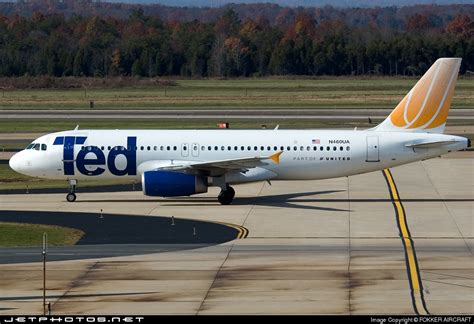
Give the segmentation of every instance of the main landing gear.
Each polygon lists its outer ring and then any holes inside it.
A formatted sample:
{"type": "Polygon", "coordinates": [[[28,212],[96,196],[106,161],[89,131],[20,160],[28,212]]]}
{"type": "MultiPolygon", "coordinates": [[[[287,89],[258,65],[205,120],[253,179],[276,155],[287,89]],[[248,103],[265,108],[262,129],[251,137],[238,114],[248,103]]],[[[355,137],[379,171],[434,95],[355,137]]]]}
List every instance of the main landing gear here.
{"type": "Polygon", "coordinates": [[[77,180],[69,180],[70,190],[71,191],[67,194],[66,199],[69,202],[73,202],[76,200],[76,196],[75,192],[77,184],[77,180]]]}
{"type": "Polygon", "coordinates": [[[227,205],[231,204],[233,200],[235,195],[235,191],[232,187],[228,186],[226,186],[226,189],[221,191],[218,196],[218,201],[223,205],[227,205]]]}

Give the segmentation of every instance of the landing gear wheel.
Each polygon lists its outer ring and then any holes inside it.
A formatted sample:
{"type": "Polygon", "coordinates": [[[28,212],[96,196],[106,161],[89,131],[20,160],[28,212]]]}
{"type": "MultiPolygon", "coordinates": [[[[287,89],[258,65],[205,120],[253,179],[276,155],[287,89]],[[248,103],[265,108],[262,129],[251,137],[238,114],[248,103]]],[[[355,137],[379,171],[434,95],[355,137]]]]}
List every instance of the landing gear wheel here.
{"type": "Polygon", "coordinates": [[[77,184],[77,180],[75,179],[70,179],[68,180],[70,188],[69,192],[66,197],[66,198],[68,202],[74,202],[76,199],[76,195],[75,193],[77,184]]]}
{"type": "Polygon", "coordinates": [[[74,193],[68,193],[66,197],[67,201],[70,202],[74,202],[76,199],[76,194],[74,193]]]}
{"type": "Polygon", "coordinates": [[[223,205],[227,205],[231,204],[233,200],[235,195],[235,190],[231,187],[229,186],[225,189],[227,190],[222,190],[218,196],[218,201],[223,205]]]}

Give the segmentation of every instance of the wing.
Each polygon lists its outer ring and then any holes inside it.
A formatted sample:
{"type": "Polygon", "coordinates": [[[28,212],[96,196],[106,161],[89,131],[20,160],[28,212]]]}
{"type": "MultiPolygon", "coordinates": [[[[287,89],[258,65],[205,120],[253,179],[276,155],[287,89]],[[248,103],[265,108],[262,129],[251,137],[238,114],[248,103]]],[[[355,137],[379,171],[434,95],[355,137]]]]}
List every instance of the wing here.
{"type": "Polygon", "coordinates": [[[232,171],[246,171],[252,168],[267,165],[269,160],[273,161],[274,163],[279,164],[280,160],[280,156],[283,152],[281,151],[269,156],[257,157],[250,157],[233,159],[229,159],[209,161],[172,161],[174,162],[164,164],[160,161],[148,161],[139,166],[139,172],[143,173],[144,171],[157,170],[175,171],[210,176],[219,176],[232,171]]]}

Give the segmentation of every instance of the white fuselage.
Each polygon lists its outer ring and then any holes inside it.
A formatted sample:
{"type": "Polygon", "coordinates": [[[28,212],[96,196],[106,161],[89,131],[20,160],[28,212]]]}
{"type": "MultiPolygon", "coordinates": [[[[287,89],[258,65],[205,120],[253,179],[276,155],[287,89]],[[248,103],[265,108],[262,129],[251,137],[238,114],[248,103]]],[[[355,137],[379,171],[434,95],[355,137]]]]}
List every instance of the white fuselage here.
{"type": "Polygon", "coordinates": [[[34,177],[57,179],[119,179],[139,181],[143,166],[158,168],[162,165],[168,165],[178,162],[223,160],[250,157],[269,156],[281,150],[280,163],[270,161],[263,166],[251,169],[246,173],[225,174],[227,183],[239,183],[266,180],[304,180],[332,178],[369,172],[438,156],[447,152],[467,148],[467,138],[450,135],[409,132],[379,132],[371,130],[227,130],[81,130],[67,131],[45,135],[37,139],[34,143],[45,144],[45,148],[23,150],[13,157],[9,164],[17,171],[34,177]],[[405,146],[422,141],[452,141],[452,143],[438,147],[416,148],[405,146]],[[58,136],[64,138],[63,142],[57,140],[58,136]]]}

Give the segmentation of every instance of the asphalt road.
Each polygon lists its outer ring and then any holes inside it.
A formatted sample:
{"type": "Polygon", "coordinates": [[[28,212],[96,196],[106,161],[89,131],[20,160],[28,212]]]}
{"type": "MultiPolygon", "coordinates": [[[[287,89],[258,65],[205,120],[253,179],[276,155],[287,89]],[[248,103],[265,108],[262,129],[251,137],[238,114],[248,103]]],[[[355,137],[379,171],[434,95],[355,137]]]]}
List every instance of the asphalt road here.
{"type": "MultiPolygon", "coordinates": [[[[274,109],[270,108],[260,109],[164,109],[160,110],[156,109],[152,110],[134,109],[112,110],[31,110],[27,109],[7,110],[0,110],[0,118],[13,120],[18,119],[29,119],[33,118],[44,119],[174,119],[178,118],[195,119],[259,119],[263,117],[274,119],[303,119],[326,120],[367,120],[369,117],[377,120],[386,118],[390,113],[392,109],[335,108],[328,109],[274,109]]],[[[474,119],[474,109],[450,109],[449,120],[459,120],[474,119]]]]}
{"type": "MultiPolygon", "coordinates": [[[[0,211],[0,222],[9,222],[63,226],[82,230],[85,234],[76,246],[64,247],[49,247],[48,261],[56,261],[146,254],[197,248],[219,244],[235,239],[238,234],[238,230],[232,227],[221,224],[203,221],[176,218],[173,225],[169,217],[104,214],[100,218],[100,213],[84,213],[33,211],[0,211]]],[[[41,247],[0,248],[0,264],[9,263],[38,262],[42,260],[41,247]]]]}

